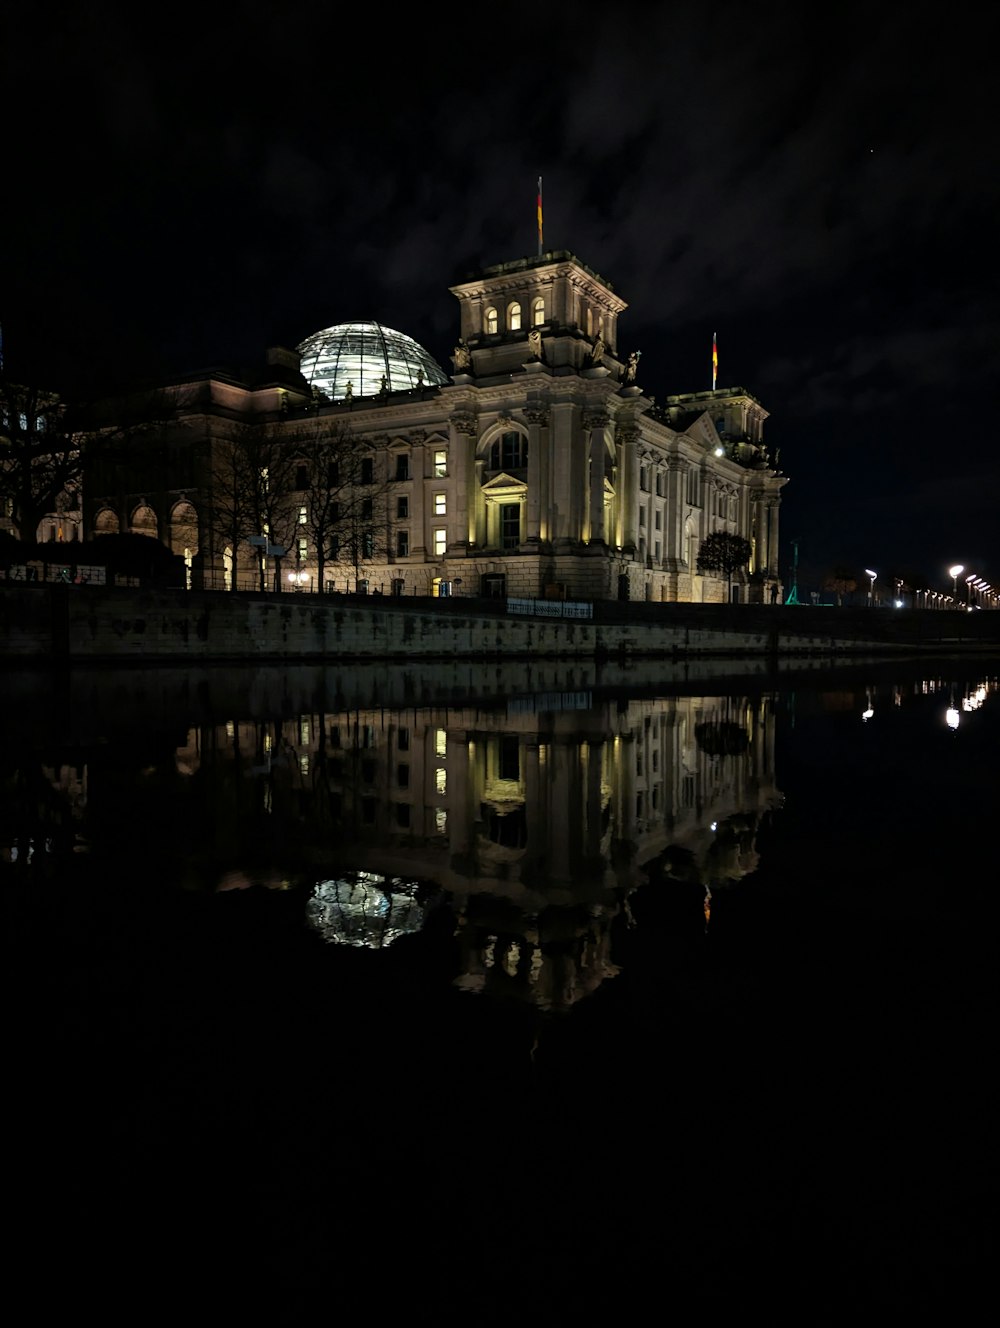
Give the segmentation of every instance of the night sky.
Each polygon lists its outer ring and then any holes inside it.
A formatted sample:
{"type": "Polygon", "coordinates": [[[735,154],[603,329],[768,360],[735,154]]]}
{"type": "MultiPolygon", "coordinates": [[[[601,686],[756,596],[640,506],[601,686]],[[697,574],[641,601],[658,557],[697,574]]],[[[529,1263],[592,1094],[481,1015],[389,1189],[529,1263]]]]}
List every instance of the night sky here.
{"type": "Polygon", "coordinates": [[[782,515],[783,573],[799,540],[801,584],[814,586],[836,564],[921,576],[943,590],[956,560],[1000,585],[1000,445],[992,423],[1000,344],[996,242],[1000,200],[991,97],[995,76],[981,9],[963,4],[704,4],[358,8],[302,3],[128,9],[97,2],[84,6],[5,5],[0,42],[6,111],[1,307],[6,372],[85,392],[214,365],[259,366],[269,345],[294,345],[319,327],[370,318],[415,336],[450,371],[459,307],[447,287],[482,266],[536,253],[535,184],[543,176],[545,249],[568,249],[607,279],[629,306],[619,322],[619,354],[642,351],[638,384],[655,397],[711,388],[711,335],[718,333],[719,386],[746,386],[772,414],[765,433],[788,477],[782,515]]]}

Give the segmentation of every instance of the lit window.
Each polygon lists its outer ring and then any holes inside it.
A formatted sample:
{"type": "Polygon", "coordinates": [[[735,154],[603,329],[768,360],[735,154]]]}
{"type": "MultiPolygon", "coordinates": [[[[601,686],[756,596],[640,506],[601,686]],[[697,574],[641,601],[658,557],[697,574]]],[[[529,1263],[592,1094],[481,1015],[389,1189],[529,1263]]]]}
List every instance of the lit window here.
{"type": "Polygon", "coordinates": [[[437,808],[434,813],[435,821],[435,829],[437,834],[442,835],[446,834],[447,824],[447,813],[445,809],[437,808]]]}
{"type": "Polygon", "coordinates": [[[300,745],[308,745],[310,740],[310,721],[308,717],[302,716],[299,723],[299,739],[300,745]]]}
{"type": "Polygon", "coordinates": [[[521,320],[522,316],[520,304],[515,302],[510,305],[508,309],[508,328],[512,331],[517,331],[521,329],[521,320]]]}
{"type": "Polygon", "coordinates": [[[487,334],[495,334],[498,330],[498,314],[496,308],[491,307],[486,310],[485,317],[485,330],[487,334]]]}
{"type": "Polygon", "coordinates": [[[435,788],[438,793],[444,795],[447,791],[447,771],[443,768],[437,768],[435,772],[435,788]]]}
{"type": "Polygon", "coordinates": [[[309,771],[310,758],[308,753],[302,753],[299,758],[299,765],[300,771],[303,775],[307,775],[309,771]]]}
{"type": "Polygon", "coordinates": [[[446,515],[446,493],[436,493],[434,496],[434,515],[441,516],[446,515]]]}
{"type": "Polygon", "coordinates": [[[308,541],[305,537],[298,540],[298,561],[305,561],[308,557],[308,541]]]}
{"type": "Polygon", "coordinates": [[[298,525],[307,525],[308,513],[306,506],[302,506],[299,508],[298,519],[298,525]]]}
{"type": "Polygon", "coordinates": [[[538,297],[533,301],[532,310],[532,326],[540,326],[544,321],[545,312],[544,307],[544,298],[538,297]]]}
{"type": "Polygon", "coordinates": [[[447,454],[446,450],[438,450],[434,452],[434,477],[439,478],[447,476],[447,454]]]}
{"type": "Polygon", "coordinates": [[[442,556],[446,553],[447,545],[447,532],[445,528],[437,528],[433,530],[434,551],[435,555],[442,556]]]}
{"type": "Polygon", "coordinates": [[[447,743],[447,731],[443,729],[437,729],[435,733],[435,756],[442,757],[446,755],[447,743]]]}

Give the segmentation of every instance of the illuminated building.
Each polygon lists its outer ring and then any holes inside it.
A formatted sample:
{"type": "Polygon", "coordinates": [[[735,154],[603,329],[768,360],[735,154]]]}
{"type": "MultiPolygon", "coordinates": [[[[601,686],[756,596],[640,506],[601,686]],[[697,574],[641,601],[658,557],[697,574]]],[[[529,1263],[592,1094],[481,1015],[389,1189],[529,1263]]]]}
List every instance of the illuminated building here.
{"type": "Polygon", "coordinates": [[[459,305],[459,334],[449,375],[411,337],[376,323],[341,324],[314,334],[293,350],[272,349],[264,378],[253,385],[222,374],[197,375],[168,388],[181,420],[166,438],[158,473],[151,448],[133,478],[98,478],[88,493],[87,518],[94,533],[129,530],[154,535],[186,559],[192,586],[253,588],[267,546],[280,551],[274,569],[281,589],[368,591],[404,595],[498,595],[592,600],[723,601],[730,592],[727,578],[697,573],[701,541],[718,530],[745,538],[751,549],[749,565],[733,574],[732,598],[767,603],[779,589],[778,524],[782,477],[763,443],[764,407],[743,387],[674,395],[655,401],[640,384],[639,354],[620,346],[618,322],[627,306],[606,281],[569,252],[549,252],[488,268],[450,288],[459,305]],[[227,450],[246,428],[267,429],[295,459],[284,496],[284,527],[277,518],[227,529],[217,497],[225,486],[227,450]],[[351,478],[352,530],[316,530],[314,520],[328,476],[318,461],[324,439],[347,434],[359,469],[351,478]]]}

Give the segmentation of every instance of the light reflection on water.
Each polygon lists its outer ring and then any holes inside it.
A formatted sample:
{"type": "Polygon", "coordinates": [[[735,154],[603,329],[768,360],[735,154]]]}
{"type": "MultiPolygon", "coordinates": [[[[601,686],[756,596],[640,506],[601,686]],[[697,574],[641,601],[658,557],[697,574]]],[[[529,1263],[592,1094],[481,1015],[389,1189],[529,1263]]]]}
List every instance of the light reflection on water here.
{"type": "MultiPolygon", "coordinates": [[[[333,670],[143,674],[58,680],[46,705],[16,705],[17,685],[3,693],[0,867],[13,935],[8,958],[20,1051],[7,1063],[21,1103],[19,1212],[57,1199],[88,1265],[106,1265],[109,1227],[93,1223],[94,1196],[111,1194],[129,1229],[111,1227],[115,1255],[158,1287],[182,1228],[186,1260],[205,1250],[233,1294],[233,1270],[271,1255],[325,1306],[344,1295],[343,1267],[368,1268],[374,1235],[390,1240],[397,1275],[401,1234],[418,1233],[402,1284],[409,1314],[415,1286],[431,1311],[483,1306],[499,1284],[557,1319],[579,1309],[621,1319],[623,1304],[760,1306],[794,1323],[815,1304],[900,1310],[914,1293],[952,1319],[957,1296],[986,1290],[984,1147],[992,1131],[994,941],[982,918],[995,887],[981,848],[999,803],[997,667],[909,667],[817,672],[795,680],[602,687],[564,672],[532,691],[493,674],[479,696],[428,669],[412,686],[384,679],[384,705],[333,670]],[[66,1198],[66,1174],[79,1176],[78,1201],[66,1198]]],[[[377,1283],[359,1278],[367,1315],[377,1283]]]]}
{"type": "MultiPolygon", "coordinates": [[[[615,938],[633,925],[630,900],[651,879],[697,889],[706,933],[720,898],[758,871],[762,827],[780,843],[783,795],[778,729],[785,726],[789,747],[805,714],[828,716],[831,757],[849,740],[838,721],[851,715],[873,734],[893,714],[916,713],[924,726],[972,724],[997,689],[989,673],[960,681],[917,675],[906,681],[854,675],[807,687],[694,694],[617,693],[563,687],[482,702],[460,698],[423,706],[350,706],[206,715],[184,726],[189,699],[163,693],[157,706],[165,721],[109,733],[115,698],[99,736],[77,740],[71,730],[45,751],[9,753],[2,858],[10,871],[45,874],[67,853],[96,852],[108,868],[139,852],[150,883],[197,892],[286,891],[301,897],[303,923],[330,944],[381,950],[421,932],[431,915],[447,910],[459,960],[450,982],[459,991],[513,998],[545,1011],[568,1010],[620,972],[615,938]]],[[[796,804],[809,793],[796,784],[796,804]]]]}

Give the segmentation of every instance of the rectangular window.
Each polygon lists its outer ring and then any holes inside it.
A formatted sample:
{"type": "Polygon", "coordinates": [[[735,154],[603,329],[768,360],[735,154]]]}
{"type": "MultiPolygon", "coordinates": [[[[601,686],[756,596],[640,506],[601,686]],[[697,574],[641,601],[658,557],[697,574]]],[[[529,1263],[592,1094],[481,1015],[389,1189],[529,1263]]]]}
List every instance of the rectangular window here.
{"type": "Polygon", "coordinates": [[[408,519],[409,515],[409,501],[408,496],[402,496],[397,499],[397,509],[396,514],[398,519],[408,519]]]}
{"type": "Polygon", "coordinates": [[[308,560],[308,538],[301,538],[298,540],[297,551],[297,557],[300,562],[308,560]]]}
{"type": "Polygon", "coordinates": [[[408,454],[399,454],[396,458],[396,464],[395,477],[397,481],[409,480],[410,476],[410,459],[408,454]]]}
{"type": "Polygon", "coordinates": [[[508,781],[520,781],[520,746],[519,739],[515,736],[505,736],[500,738],[499,759],[499,778],[508,781]]]}
{"type": "Polygon", "coordinates": [[[644,527],[646,523],[646,515],[645,508],[640,507],[639,512],[639,523],[640,527],[644,527]]]}
{"type": "Polygon", "coordinates": [[[401,530],[396,532],[396,553],[397,557],[407,557],[409,554],[409,533],[405,530],[401,530]]]}
{"type": "Polygon", "coordinates": [[[434,468],[434,477],[438,478],[447,476],[447,450],[435,450],[433,464],[434,468]]]}
{"type": "Polygon", "coordinates": [[[400,727],[397,731],[397,751],[410,751],[410,732],[408,728],[400,727]]]}
{"type": "Polygon", "coordinates": [[[298,525],[306,525],[308,520],[308,510],[306,506],[300,506],[298,514],[298,525]]]}
{"type": "Polygon", "coordinates": [[[447,811],[441,808],[437,808],[434,813],[435,825],[435,830],[438,835],[445,835],[447,830],[447,811]]]}
{"type": "Polygon", "coordinates": [[[446,515],[446,493],[434,493],[434,515],[441,516],[446,515]]]}
{"type": "Polygon", "coordinates": [[[662,515],[661,511],[657,510],[654,515],[654,524],[657,531],[661,530],[662,526],[662,515]]]}
{"type": "Polygon", "coordinates": [[[436,528],[433,532],[433,540],[434,554],[437,556],[444,556],[447,549],[447,531],[443,528],[436,528]]]}
{"type": "Polygon", "coordinates": [[[644,491],[649,491],[649,470],[647,466],[642,466],[640,469],[640,489],[644,491]]]}
{"type": "Polygon", "coordinates": [[[397,826],[402,829],[406,829],[410,827],[411,821],[411,809],[409,805],[404,803],[397,803],[395,806],[395,817],[397,826]]]}
{"type": "Polygon", "coordinates": [[[340,470],[338,461],[332,461],[328,464],[327,473],[327,483],[329,488],[336,488],[340,482],[340,470]]]}
{"type": "Polygon", "coordinates": [[[303,464],[299,464],[296,468],[296,477],[295,488],[299,491],[305,490],[310,487],[309,480],[309,467],[303,464]]]}
{"type": "Polygon", "coordinates": [[[520,543],[520,504],[503,504],[500,508],[501,534],[501,548],[506,549],[516,549],[520,543]]]}
{"type": "Polygon", "coordinates": [[[410,768],[408,764],[400,763],[397,767],[397,785],[401,788],[408,788],[409,784],[410,768]]]}
{"type": "Polygon", "coordinates": [[[363,500],[361,506],[361,514],[363,519],[370,520],[373,515],[373,500],[369,498],[363,500]]]}
{"type": "Polygon", "coordinates": [[[447,730],[438,728],[435,732],[435,756],[442,757],[446,755],[447,743],[447,730]]]}
{"type": "Polygon", "coordinates": [[[361,484],[370,484],[374,482],[374,462],[372,458],[363,458],[361,461],[361,484]]]}
{"type": "Polygon", "coordinates": [[[435,771],[435,788],[437,793],[443,795],[447,793],[447,771],[443,768],[437,768],[435,771]]]}
{"type": "Polygon", "coordinates": [[[373,532],[365,532],[362,536],[361,544],[362,550],[362,556],[367,559],[374,558],[374,548],[375,544],[373,532]]]}
{"type": "Polygon", "coordinates": [[[662,473],[658,471],[656,475],[655,491],[658,496],[663,496],[663,478],[662,473]]]}

